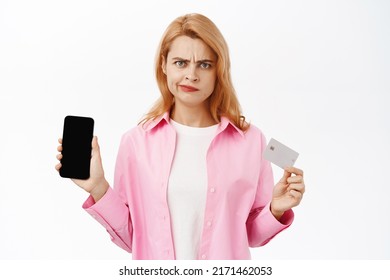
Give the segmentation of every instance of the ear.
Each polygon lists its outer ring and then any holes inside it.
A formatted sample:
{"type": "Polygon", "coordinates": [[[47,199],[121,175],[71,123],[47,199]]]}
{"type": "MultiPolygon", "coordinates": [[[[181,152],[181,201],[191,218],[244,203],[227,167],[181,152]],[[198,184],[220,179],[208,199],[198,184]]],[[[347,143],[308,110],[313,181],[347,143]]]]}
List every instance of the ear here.
{"type": "Polygon", "coordinates": [[[166,64],[165,57],[162,55],[161,59],[162,58],[161,62],[162,60],[161,67],[163,72],[166,76],[166,64]]]}

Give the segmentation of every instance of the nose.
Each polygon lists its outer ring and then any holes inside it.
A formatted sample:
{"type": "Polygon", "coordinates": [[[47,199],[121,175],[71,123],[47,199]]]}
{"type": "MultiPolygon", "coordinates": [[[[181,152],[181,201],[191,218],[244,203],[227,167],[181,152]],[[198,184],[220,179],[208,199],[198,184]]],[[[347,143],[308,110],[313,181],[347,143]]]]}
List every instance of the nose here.
{"type": "Polygon", "coordinates": [[[192,66],[188,67],[188,70],[186,74],[185,79],[192,82],[195,82],[199,80],[199,78],[196,72],[196,68],[195,66],[192,66]]]}

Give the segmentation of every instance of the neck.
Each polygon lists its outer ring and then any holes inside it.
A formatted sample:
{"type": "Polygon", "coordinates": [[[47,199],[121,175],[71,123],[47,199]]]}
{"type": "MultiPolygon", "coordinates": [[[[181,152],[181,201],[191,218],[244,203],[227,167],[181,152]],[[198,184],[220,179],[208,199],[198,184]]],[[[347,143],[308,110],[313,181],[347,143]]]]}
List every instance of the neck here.
{"type": "Polygon", "coordinates": [[[181,124],[193,127],[206,127],[211,126],[216,124],[218,122],[215,122],[211,115],[211,114],[208,109],[204,108],[203,109],[195,108],[190,108],[178,106],[174,106],[172,110],[171,115],[170,117],[175,121],[181,124]]]}

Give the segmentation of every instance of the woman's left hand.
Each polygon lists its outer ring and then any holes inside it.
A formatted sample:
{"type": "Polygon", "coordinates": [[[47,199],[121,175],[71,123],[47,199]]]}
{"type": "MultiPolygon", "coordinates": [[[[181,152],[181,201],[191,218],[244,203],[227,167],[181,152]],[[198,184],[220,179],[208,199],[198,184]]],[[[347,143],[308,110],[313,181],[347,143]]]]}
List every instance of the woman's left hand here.
{"type": "Polygon", "coordinates": [[[280,219],[284,212],[300,204],[303,195],[305,191],[305,186],[303,178],[303,171],[297,168],[293,167],[288,167],[284,169],[283,177],[280,180],[275,186],[271,203],[271,211],[276,219],[280,219]],[[296,176],[292,176],[293,173],[296,176]]]}

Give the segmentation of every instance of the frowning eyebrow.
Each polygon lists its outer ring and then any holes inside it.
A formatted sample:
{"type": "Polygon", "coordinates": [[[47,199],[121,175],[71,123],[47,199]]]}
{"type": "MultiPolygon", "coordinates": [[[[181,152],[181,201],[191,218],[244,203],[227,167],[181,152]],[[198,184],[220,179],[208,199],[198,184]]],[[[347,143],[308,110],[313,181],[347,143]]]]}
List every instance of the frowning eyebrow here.
{"type": "MultiPolygon", "coordinates": [[[[177,61],[183,61],[187,63],[191,61],[190,60],[179,57],[175,57],[170,60],[177,61]]],[[[203,59],[196,61],[196,63],[214,63],[214,61],[210,59],[203,59]]]]}

